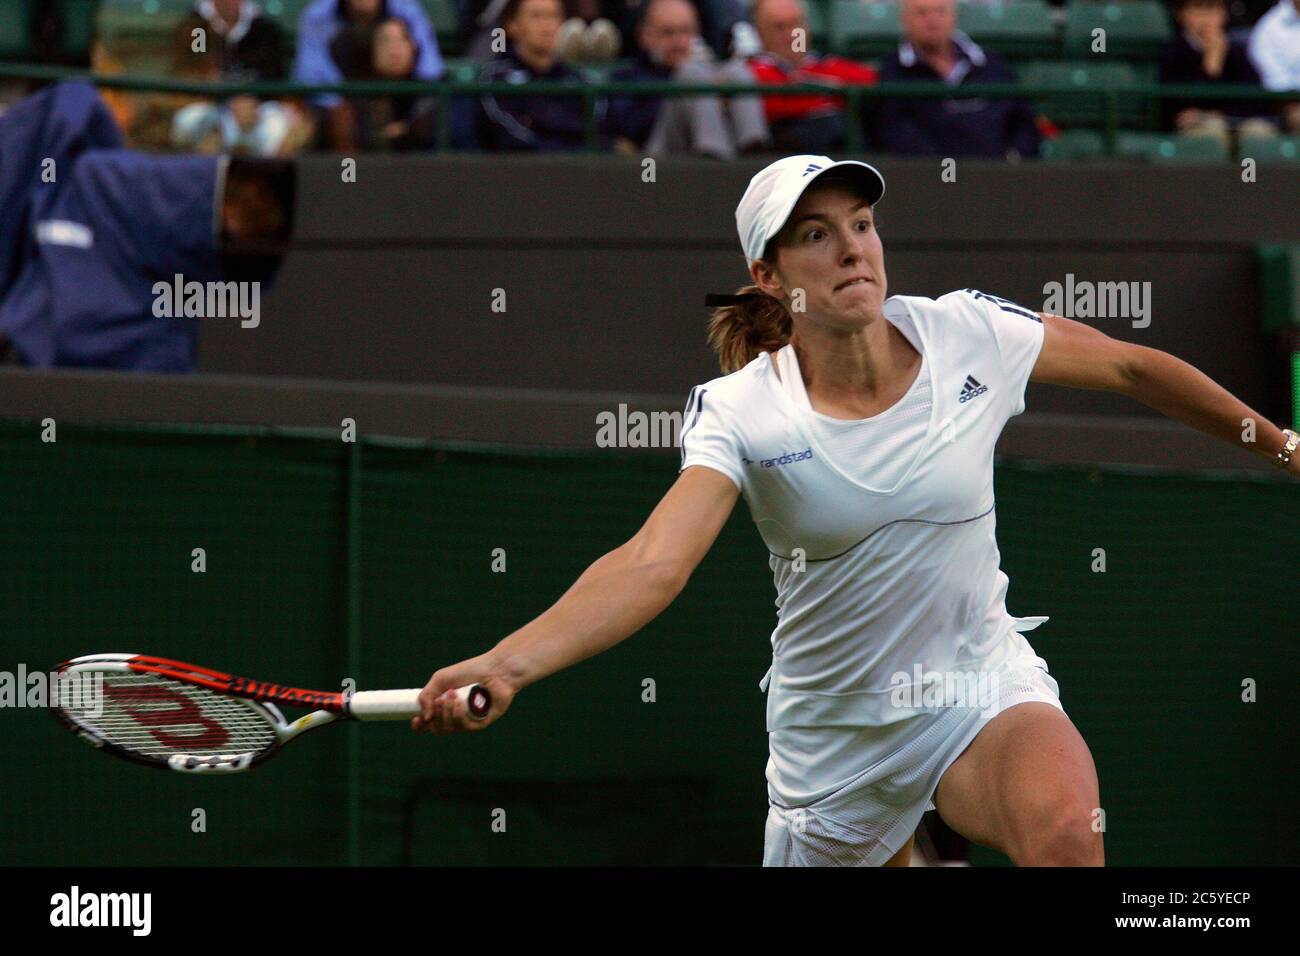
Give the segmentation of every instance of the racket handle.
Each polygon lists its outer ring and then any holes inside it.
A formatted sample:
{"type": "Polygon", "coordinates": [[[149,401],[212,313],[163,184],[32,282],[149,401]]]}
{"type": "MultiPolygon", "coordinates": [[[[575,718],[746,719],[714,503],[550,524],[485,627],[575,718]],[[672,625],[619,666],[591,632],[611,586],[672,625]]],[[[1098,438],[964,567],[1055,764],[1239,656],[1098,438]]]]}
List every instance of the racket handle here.
{"type": "MultiPolygon", "coordinates": [[[[408,720],[420,713],[419,696],[421,689],[403,689],[401,690],[359,691],[351,695],[348,704],[348,713],[355,719],[365,721],[408,720]]],[[[483,719],[490,712],[491,698],[487,690],[479,684],[462,686],[455,691],[458,698],[466,703],[467,712],[472,719],[483,719]]]]}

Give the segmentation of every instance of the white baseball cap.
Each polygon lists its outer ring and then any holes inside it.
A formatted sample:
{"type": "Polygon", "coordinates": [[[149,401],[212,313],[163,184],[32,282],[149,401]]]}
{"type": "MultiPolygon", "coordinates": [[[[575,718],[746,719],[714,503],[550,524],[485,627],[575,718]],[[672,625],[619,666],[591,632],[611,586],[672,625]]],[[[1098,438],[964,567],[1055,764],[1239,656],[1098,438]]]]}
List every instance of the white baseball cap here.
{"type": "Polygon", "coordinates": [[[831,170],[843,170],[861,182],[867,201],[873,206],[880,200],[885,190],[884,178],[877,169],[864,162],[853,160],[834,161],[826,156],[805,154],[786,157],[771,163],[752,178],[736,210],[738,232],[747,263],[761,258],[768,241],[780,231],[803,193],[817,178],[831,170]]]}

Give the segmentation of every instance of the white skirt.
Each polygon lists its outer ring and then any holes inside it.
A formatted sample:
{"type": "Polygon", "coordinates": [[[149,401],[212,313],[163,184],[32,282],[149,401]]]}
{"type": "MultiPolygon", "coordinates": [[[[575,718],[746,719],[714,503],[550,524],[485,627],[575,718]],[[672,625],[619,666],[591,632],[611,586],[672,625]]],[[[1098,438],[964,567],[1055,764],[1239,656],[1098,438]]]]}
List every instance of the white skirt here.
{"type": "Polygon", "coordinates": [[[838,727],[784,729],[769,734],[768,790],[769,808],[765,831],[764,866],[880,866],[894,856],[909,839],[926,811],[935,809],[932,798],[943,774],[992,718],[1013,705],[1036,700],[1062,709],[1058,684],[1024,637],[1012,631],[1010,653],[981,686],[986,693],[975,705],[947,706],[885,726],[866,728],[838,727]],[[842,773],[828,768],[849,768],[847,780],[842,773]],[[822,773],[805,773],[811,763],[822,773]]]}

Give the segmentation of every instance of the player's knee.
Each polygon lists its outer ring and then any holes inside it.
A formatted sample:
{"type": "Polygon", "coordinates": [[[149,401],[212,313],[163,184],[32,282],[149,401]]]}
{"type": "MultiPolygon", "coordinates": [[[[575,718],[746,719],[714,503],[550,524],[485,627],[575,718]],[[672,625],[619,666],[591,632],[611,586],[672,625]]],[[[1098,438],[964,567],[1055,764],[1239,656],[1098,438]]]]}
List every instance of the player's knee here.
{"type": "Polygon", "coordinates": [[[1009,854],[1017,866],[1100,866],[1104,864],[1104,858],[1102,834],[1093,826],[1093,812],[1080,801],[1065,798],[1036,813],[1032,826],[1026,827],[1014,844],[1009,854]]]}

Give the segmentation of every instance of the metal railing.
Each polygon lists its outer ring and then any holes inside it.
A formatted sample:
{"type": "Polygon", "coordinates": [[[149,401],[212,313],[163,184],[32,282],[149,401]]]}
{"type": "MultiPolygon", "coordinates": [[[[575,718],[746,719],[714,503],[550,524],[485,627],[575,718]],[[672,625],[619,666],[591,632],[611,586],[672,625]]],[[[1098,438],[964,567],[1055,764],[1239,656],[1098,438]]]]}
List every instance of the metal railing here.
{"type": "Polygon", "coordinates": [[[639,81],[623,83],[600,80],[585,82],[536,81],[525,84],[493,83],[447,78],[436,81],[357,81],[317,84],[282,81],[228,82],[193,81],[153,75],[108,75],[38,64],[0,63],[0,77],[38,81],[83,80],[102,88],[148,93],[178,93],[217,99],[240,95],[280,98],[302,98],[320,94],[335,94],[359,98],[394,95],[425,96],[438,100],[437,149],[451,150],[450,105],[453,98],[484,96],[571,96],[583,98],[585,146],[587,152],[601,151],[596,113],[598,100],[612,96],[684,97],[706,95],[843,96],[847,104],[846,152],[864,151],[864,106],[872,100],[906,98],[1009,98],[1035,100],[1064,97],[1098,101],[1102,118],[1101,130],[1105,154],[1115,154],[1122,101],[1136,99],[1146,105],[1166,99],[1284,101],[1300,99],[1297,91],[1271,91],[1253,87],[1213,85],[1169,85],[1147,82],[1089,87],[1058,84],[1002,83],[975,83],[952,86],[941,83],[899,82],[870,85],[693,83],[639,81]]]}

